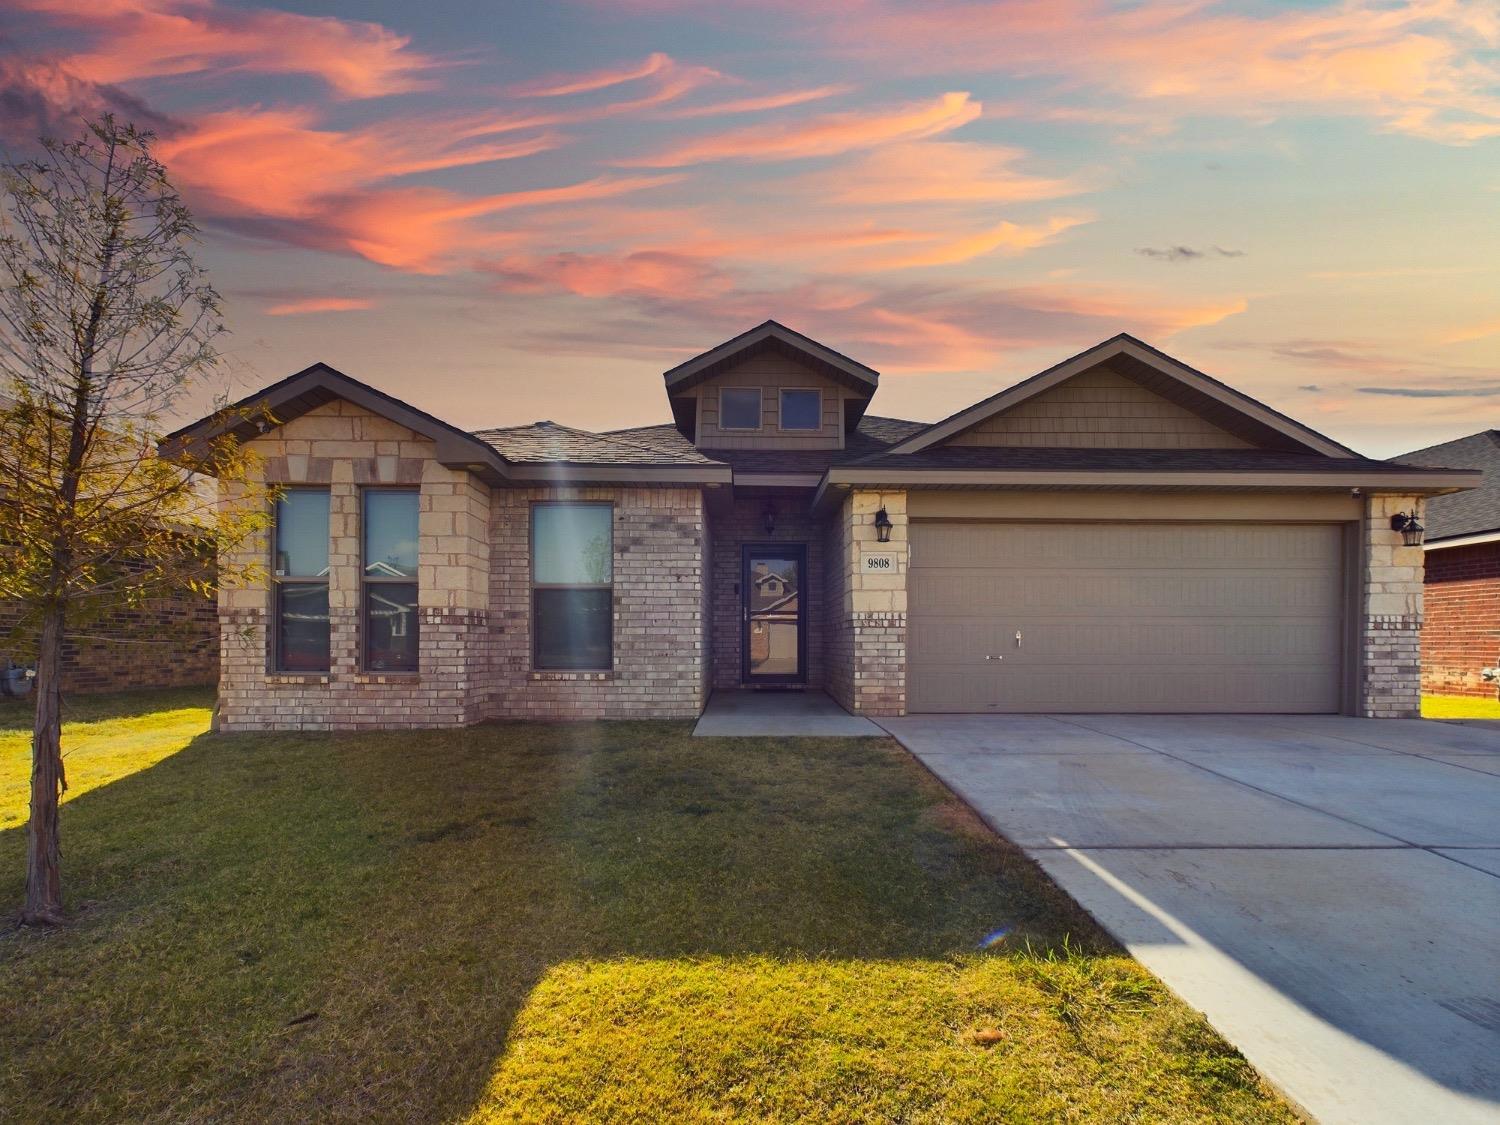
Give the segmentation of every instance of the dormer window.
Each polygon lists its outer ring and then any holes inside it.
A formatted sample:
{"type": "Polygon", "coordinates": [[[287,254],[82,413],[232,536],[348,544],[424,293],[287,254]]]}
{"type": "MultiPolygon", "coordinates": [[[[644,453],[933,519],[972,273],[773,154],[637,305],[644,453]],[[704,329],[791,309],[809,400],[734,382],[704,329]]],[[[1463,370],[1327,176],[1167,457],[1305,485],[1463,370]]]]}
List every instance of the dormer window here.
{"type": "Polygon", "coordinates": [[[757,388],[721,388],[719,392],[719,428],[723,430],[759,430],[761,426],[761,390],[757,388]]]}
{"type": "Polygon", "coordinates": [[[815,431],[822,429],[822,395],[819,389],[783,389],[780,393],[780,430],[815,431]]]}

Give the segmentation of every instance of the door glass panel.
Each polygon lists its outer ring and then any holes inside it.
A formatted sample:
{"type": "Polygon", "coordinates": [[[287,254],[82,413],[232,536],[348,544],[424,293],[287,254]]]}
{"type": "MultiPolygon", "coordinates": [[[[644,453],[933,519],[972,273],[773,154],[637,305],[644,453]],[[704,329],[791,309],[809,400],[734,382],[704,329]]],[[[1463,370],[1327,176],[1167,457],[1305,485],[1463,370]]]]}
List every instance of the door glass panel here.
{"type": "Polygon", "coordinates": [[[751,556],[747,579],[747,628],[748,670],[751,677],[796,679],[801,675],[799,634],[801,625],[801,568],[799,559],[768,554],[751,556]]]}

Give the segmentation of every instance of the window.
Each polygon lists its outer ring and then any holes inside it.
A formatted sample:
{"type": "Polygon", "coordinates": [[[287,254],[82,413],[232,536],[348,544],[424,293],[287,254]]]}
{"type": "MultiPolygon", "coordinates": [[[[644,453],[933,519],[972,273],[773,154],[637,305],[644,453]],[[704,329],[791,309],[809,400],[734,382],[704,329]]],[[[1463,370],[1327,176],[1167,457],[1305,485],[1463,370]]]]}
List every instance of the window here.
{"type": "Polygon", "coordinates": [[[532,557],[534,666],[538,669],[610,670],[612,663],[612,507],[607,504],[571,503],[543,503],[532,506],[532,557]]]}
{"type": "Polygon", "coordinates": [[[753,430],[761,428],[761,392],[759,388],[721,388],[719,392],[719,428],[726,430],[735,429],[753,430]]]}
{"type": "Polygon", "coordinates": [[[329,494],[327,490],[296,489],[283,492],[275,503],[273,539],[273,669],[291,672],[327,672],[330,666],[329,583],[329,494]]]}
{"type": "Polygon", "coordinates": [[[822,415],[821,391],[814,389],[783,389],[780,393],[780,428],[784,430],[820,430],[822,426],[822,415]]]}
{"type": "Polygon", "coordinates": [[[419,491],[412,489],[367,489],[363,495],[363,552],[362,631],[364,642],[364,664],[365,670],[413,672],[418,669],[418,620],[417,575],[419,491]]]}

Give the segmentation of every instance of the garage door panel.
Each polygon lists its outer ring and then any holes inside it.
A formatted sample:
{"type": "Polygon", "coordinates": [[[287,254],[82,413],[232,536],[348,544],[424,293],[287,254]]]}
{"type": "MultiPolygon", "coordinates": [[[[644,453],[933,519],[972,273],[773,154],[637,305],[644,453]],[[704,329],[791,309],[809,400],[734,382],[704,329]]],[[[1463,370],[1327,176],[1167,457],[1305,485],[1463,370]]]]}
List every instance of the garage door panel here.
{"type": "Polygon", "coordinates": [[[1343,632],[1342,529],[1333,525],[994,524],[914,524],[909,582],[908,699],[912,711],[1337,711],[1339,706],[1343,632]]]}

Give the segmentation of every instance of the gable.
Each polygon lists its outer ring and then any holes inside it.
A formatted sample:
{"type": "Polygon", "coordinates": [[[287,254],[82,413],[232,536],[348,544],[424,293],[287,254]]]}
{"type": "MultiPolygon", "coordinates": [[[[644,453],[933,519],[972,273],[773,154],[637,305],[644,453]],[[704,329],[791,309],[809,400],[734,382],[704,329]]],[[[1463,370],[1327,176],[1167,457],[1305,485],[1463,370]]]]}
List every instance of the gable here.
{"type": "Polygon", "coordinates": [[[940,444],[947,446],[991,447],[1008,446],[1083,448],[1185,449],[1255,449],[1254,444],[1210,422],[1202,416],[1104,365],[1081,373],[1002,412],[983,419],[940,444]]]}
{"type": "Polygon", "coordinates": [[[696,444],[702,448],[739,449],[798,449],[841,448],[843,443],[844,399],[850,392],[838,381],[798,360],[769,350],[747,357],[696,386],[696,444]],[[784,431],[779,428],[779,390],[784,389],[815,389],[821,393],[822,425],[817,431],[784,431]],[[761,390],[761,428],[755,431],[720,428],[720,391],[725,388],[757,388],[761,390]]]}

